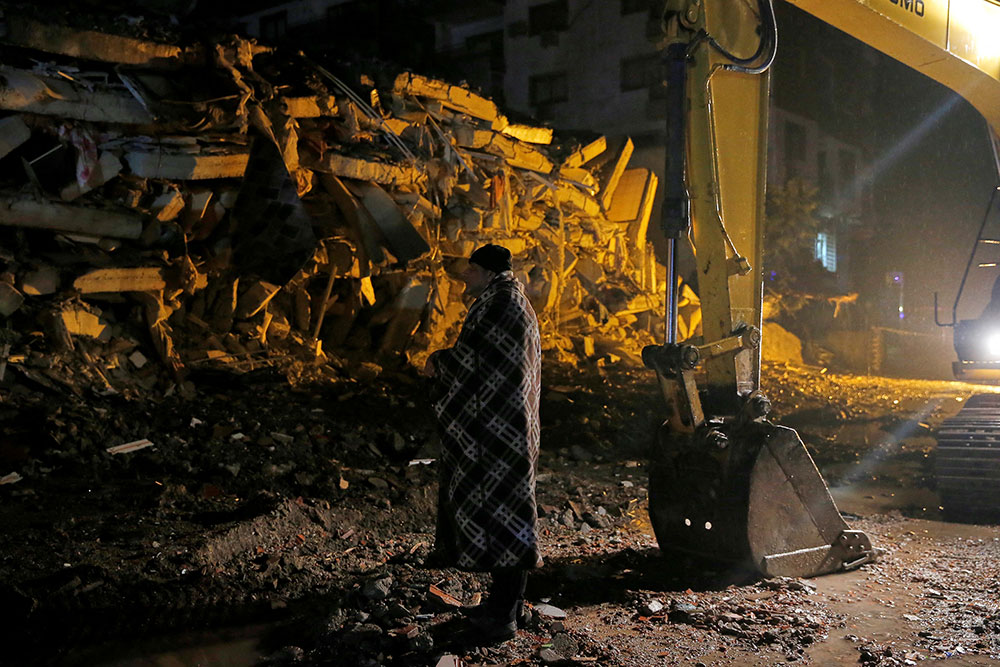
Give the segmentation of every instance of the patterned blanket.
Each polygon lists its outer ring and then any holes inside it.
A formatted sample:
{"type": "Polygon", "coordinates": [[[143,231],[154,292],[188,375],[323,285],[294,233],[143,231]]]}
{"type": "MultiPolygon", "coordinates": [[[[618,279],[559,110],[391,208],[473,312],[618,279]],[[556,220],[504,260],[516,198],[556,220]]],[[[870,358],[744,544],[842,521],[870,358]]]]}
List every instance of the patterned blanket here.
{"type": "Polygon", "coordinates": [[[487,570],[510,567],[529,568],[541,565],[536,536],[535,474],[539,447],[540,340],[536,316],[520,284],[509,270],[496,276],[471,306],[455,346],[435,353],[432,357],[442,393],[433,404],[441,429],[443,444],[439,517],[436,551],[455,556],[454,565],[467,570],[487,570]]]}

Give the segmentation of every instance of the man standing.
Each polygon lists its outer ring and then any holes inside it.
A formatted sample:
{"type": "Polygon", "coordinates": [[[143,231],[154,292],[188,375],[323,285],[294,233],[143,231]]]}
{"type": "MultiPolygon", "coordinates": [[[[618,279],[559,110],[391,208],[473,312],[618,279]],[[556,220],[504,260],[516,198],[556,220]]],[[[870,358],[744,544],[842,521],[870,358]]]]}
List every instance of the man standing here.
{"type": "Polygon", "coordinates": [[[473,621],[477,637],[485,642],[503,641],[515,635],[517,617],[521,609],[528,570],[541,565],[536,533],[535,477],[539,447],[540,339],[536,316],[511,268],[511,252],[502,246],[488,244],[474,251],[462,276],[466,284],[465,294],[474,298],[454,347],[432,353],[423,373],[436,379],[441,393],[434,402],[443,444],[436,542],[430,561],[463,569],[491,572],[492,581],[486,602],[475,610],[473,621]]]}

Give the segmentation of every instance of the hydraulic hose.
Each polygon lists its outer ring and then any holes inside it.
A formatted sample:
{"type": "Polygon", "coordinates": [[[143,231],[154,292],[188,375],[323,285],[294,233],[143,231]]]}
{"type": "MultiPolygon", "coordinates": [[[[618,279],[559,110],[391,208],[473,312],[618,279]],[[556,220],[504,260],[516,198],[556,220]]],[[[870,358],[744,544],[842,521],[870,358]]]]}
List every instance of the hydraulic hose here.
{"type": "Polygon", "coordinates": [[[775,58],[777,48],[777,27],[773,4],[773,0],[757,0],[761,17],[761,39],[756,52],[748,58],[742,58],[731,52],[713,37],[709,35],[707,39],[710,45],[732,62],[723,66],[725,70],[753,74],[759,74],[769,69],[775,58]]]}

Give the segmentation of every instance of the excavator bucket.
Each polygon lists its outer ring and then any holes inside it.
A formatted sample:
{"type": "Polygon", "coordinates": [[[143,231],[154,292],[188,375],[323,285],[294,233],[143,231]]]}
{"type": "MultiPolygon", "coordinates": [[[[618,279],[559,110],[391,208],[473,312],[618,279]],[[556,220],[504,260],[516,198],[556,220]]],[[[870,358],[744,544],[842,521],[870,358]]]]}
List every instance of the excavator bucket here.
{"type": "Polygon", "coordinates": [[[650,517],[661,549],[752,568],[767,576],[811,576],[850,569],[872,559],[873,552],[869,538],[862,532],[848,529],[814,463],[795,430],[758,420],[726,432],[725,426],[713,429],[707,438],[704,430],[684,438],[668,435],[650,469],[650,517]]]}

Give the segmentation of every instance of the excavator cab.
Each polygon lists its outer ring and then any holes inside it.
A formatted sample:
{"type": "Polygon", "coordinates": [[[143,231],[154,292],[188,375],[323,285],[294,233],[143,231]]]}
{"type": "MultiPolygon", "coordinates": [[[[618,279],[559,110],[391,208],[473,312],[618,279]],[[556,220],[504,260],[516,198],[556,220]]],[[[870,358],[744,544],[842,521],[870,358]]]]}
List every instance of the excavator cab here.
{"type": "MultiPolygon", "coordinates": [[[[981,393],[968,399],[958,414],[944,421],[936,433],[935,476],[941,506],[946,517],[952,521],[994,523],[1000,520],[1000,393],[981,393]]],[[[939,326],[952,327],[957,360],[953,364],[953,373],[958,380],[988,384],[1000,384],[1000,275],[997,271],[1000,253],[1000,187],[994,189],[971,251],[952,307],[951,322],[943,324],[938,317],[937,298],[935,293],[935,321],[939,326]],[[981,286],[993,280],[989,303],[977,319],[958,320],[958,310],[970,278],[981,286]]],[[[1000,180],[1000,141],[992,130],[988,130],[993,146],[1000,180]]]]}
{"type": "MultiPolygon", "coordinates": [[[[935,322],[939,327],[953,327],[953,342],[957,357],[952,366],[956,379],[973,382],[1000,383],[1000,273],[997,268],[1000,263],[1000,186],[993,191],[968,258],[952,307],[951,322],[941,322],[938,311],[938,294],[934,295],[935,322]],[[978,318],[958,320],[958,311],[970,281],[981,289],[992,282],[989,301],[978,318]]],[[[993,132],[988,130],[993,145],[997,166],[998,179],[1000,179],[1000,141],[993,132]]]]}
{"type": "Polygon", "coordinates": [[[759,390],[763,274],[761,260],[770,64],[775,54],[777,35],[772,0],[736,3],[726,0],[668,0],[664,11],[667,137],[662,224],[667,241],[667,314],[665,343],[643,350],[644,365],[655,371],[668,409],[650,466],[650,518],[661,549],[754,569],[765,575],[810,576],[852,568],[873,559],[874,551],[867,535],[850,529],[838,511],[824,481],[796,432],[766,420],[771,403],[759,390]],[[678,245],[688,240],[693,247],[702,312],[702,337],[682,341],[678,340],[678,245]]]}

